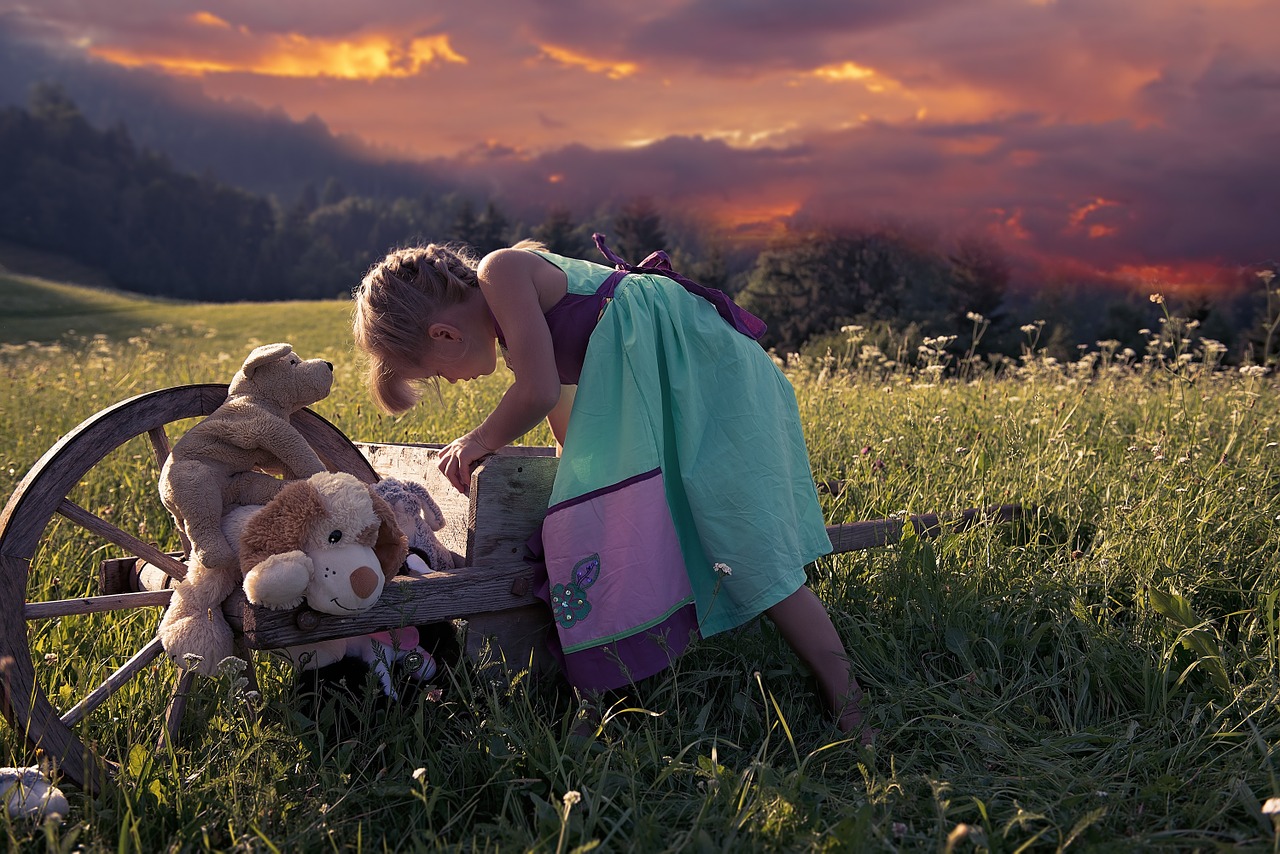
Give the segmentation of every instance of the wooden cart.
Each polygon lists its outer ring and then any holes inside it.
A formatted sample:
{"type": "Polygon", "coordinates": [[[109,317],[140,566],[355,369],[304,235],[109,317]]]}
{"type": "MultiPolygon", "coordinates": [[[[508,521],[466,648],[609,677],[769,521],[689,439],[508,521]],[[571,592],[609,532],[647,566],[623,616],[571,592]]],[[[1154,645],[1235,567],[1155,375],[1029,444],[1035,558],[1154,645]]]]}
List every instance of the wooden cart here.
{"type": "MultiPolygon", "coordinates": [[[[169,432],[216,409],[226,399],[226,385],[200,384],[163,389],[133,397],[93,415],[60,439],[25,475],[0,516],[0,700],[6,719],[32,749],[53,760],[63,777],[93,792],[115,766],[81,735],[82,722],[132,679],[151,672],[164,650],[155,634],[96,687],[73,704],[38,675],[28,635],[39,622],[95,613],[125,614],[150,609],[156,626],[172,590],[140,590],[138,567],[145,560],[179,581],[187,570],[180,556],[139,538],[114,521],[115,514],[90,510],[75,501],[78,485],[110,455],[123,455],[145,469],[143,480],[154,484],[170,447],[169,432]],[[37,581],[52,526],[70,524],[103,555],[95,594],[33,602],[27,591],[49,586],[37,581]],[[51,694],[66,708],[55,709],[51,694]]],[[[353,615],[333,616],[305,608],[278,611],[252,606],[239,593],[224,605],[241,657],[252,662],[251,652],[441,620],[464,619],[468,622],[466,649],[474,658],[483,645],[512,668],[542,667],[542,638],[551,625],[550,611],[534,594],[533,570],[524,558],[526,540],[542,521],[557,461],[549,448],[509,448],[485,461],[474,474],[468,500],[449,487],[435,466],[436,447],[427,445],[355,443],[315,412],[303,409],[292,420],[330,470],[346,471],[371,484],[386,475],[425,480],[450,521],[440,539],[465,558],[462,568],[418,578],[393,578],[375,608],[353,615]]],[[[828,527],[835,552],[846,552],[896,542],[907,520],[895,518],[828,527]]],[[[164,728],[169,739],[175,736],[194,677],[180,670],[164,728]]],[[[955,531],[981,518],[1010,519],[1019,508],[1007,506],[967,512],[946,524],[955,531]]],[[[917,530],[929,535],[943,530],[936,515],[910,517],[917,530]]],[[[128,498],[159,505],[158,494],[128,498]]]]}

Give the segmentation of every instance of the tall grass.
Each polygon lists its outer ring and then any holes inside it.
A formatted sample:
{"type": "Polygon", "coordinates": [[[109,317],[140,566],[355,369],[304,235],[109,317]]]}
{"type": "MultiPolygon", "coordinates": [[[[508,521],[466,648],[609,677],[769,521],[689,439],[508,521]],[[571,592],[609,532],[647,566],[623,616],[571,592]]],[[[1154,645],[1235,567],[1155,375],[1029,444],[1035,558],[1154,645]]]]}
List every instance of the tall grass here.
{"type": "MultiPolygon", "coordinates": [[[[1280,743],[1280,542],[1277,390],[1271,375],[1220,367],[1204,344],[1162,342],[1169,319],[1144,355],[1101,350],[1070,366],[1042,356],[1029,336],[1025,358],[995,369],[970,362],[939,345],[916,366],[890,365],[852,338],[846,351],[788,365],[802,411],[816,479],[844,485],[822,497],[831,523],[1012,502],[1034,510],[1025,521],[826,559],[810,567],[811,583],[832,613],[867,693],[870,721],[882,734],[869,751],[844,740],[821,718],[813,685],[767,623],[709,640],[610,709],[597,740],[571,737],[578,704],[554,684],[523,678],[508,683],[491,665],[454,669],[442,697],[379,714],[357,708],[362,724],[348,729],[329,711],[316,722],[300,715],[290,671],[266,658],[259,662],[260,698],[247,697],[234,672],[201,685],[177,751],[153,753],[173,675],[160,663],[81,726],[103,753],[121,762],[117,785],[95,798],[72,792],[72,816],[61,826],[4,825],[12,846],[97,850],[774,850],[1277,849],[1277,818],[1262,808],[1280,792],[1275,744],[1280,743]]],[[[58,437],[86,416],[137,392],[184,382],[226,381],[253,344],[284,339],[337,365],[335,391],[314,408],[356,439],[398,442],[445,440],[472,425],[500,395],[504,377],[449,387],[402,418],[381,417],[370,406],[345,337],[345,306],[322,302],[296,308],[301,325],[262,327],[261,307],[231,307],[213,324],[208,306],[164,307],[165,324],[0,349],[0,430],[5,494],[58,437]]],[[[31,625],[37,669],[56,705],[65,708],[153,634],[155,611],[31,625]]],[[[81,485],[78,500],[153,541],[172,542],[172,527],[154,499],[154,476],[143,447],[114,454],[81,485]]],[[[46,599],[90,590],[98,556],[55,524],[33,569],[32,593],[46,599]]],[[[29,764],[18,735],[0,727],[3,764],[29,764]]]]}

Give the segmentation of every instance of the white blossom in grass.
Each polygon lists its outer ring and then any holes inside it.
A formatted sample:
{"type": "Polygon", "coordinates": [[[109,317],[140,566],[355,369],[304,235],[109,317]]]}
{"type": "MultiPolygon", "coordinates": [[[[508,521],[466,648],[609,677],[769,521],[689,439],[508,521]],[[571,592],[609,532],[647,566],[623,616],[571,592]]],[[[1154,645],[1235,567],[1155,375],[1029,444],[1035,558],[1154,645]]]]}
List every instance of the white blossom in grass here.
{"type": "Polygon", "coordinates": [[[713,565],[713,570],[720,575],[727,577],[732,575],[732,568],[724,563],[718,562],[713,565]]]}
{"type": "Polygon", "coordinates": [[[570,790],[565,792],[562,799],[566,808],[570,807],[581,802],[582,798],[581,793],[576,790],[570,790]]]}
{"type": "Polygon", "coordinates": [[[421,782],[425,777],[427,773],[427,769],[424,767],[417,767],[412,773],[412,779],[421,782]]]}
{"type": "Polygon", "coordinates": [[[1262,804],[1261,811],[1264,815],[1275,816],[1280,815],[1280,797],[1270,797],[1262,804]]]}
{"type": "Polygon", "coordinates": [[[1265,366],[1257,365],[1246,365],[1239,368],[1239,373],[1244,376],[1251,378],[1264,376],[1268,370],[1265,366]]]}
{"type": "Polygon", "coordinates": [[[1165,301],[1164,295],[1160,293],[1152,293],[1149,297],[1150,302],[1157,304],[1163,304],[1165,301]]]}

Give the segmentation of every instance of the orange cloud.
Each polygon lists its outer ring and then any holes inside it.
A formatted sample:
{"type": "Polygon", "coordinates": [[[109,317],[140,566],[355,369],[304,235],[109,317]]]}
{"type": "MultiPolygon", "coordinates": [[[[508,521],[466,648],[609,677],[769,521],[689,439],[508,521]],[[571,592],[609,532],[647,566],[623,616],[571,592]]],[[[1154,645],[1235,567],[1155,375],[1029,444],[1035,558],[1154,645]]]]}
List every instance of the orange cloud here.
{"type": "Polygon", "coordinates": [[[189,16],[190,20],[197,25],[221,29],[230,29],[231,25],[225,20],[211,13],[203,11],[199,11],[189,16]]]}
{"type": "Polygon", "coordinates": [[[813,77],[833,83],[860,82],[866,90],[876,94],[891,91],[901,91],[902,87],[898,81],[881,74],[873,68],[862,66],[850,61],[820,67],[809,72],[813,77]]]}
{"type": "MultiPolygon", "coordinates": [[[[234,57],[200,55],[193,51],[177,54],[138,51],[107,46],[94,46],[90,52],[97,58],[126,67],[151,66],[176,74],[197,75],[221,73],[244,73],[278,77],[305,78],[328,77],[353,80],[413,77],[436,61],[465,64],[469,61],[453,49],[446,35],[431,35],[400,42],[379,34],[336,40],[316,39],[294,33],[258,38],[243,32],[252,42],[236,46],[244,52],[234,57]]],[[[226,23],[207,13],[199,13],[192,19],[204,26],[216,26],[226,23]]]]}
{"type": "Polygon", "coordinates": [[[538,45],[544,57],[566,67],[581,68],[593,74],[603,74],[611,79],[620,79],[636,74],[640,67],[634,63],[602,60],[552,45],[538,45]]]}

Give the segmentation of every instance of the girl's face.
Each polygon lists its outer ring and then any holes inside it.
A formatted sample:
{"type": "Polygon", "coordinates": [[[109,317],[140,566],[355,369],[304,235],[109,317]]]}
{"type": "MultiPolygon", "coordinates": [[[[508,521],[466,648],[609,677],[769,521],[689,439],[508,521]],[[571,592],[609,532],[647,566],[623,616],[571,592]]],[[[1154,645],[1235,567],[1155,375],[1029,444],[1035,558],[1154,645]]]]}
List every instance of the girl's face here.
{"type": "Polygon", "coordinates": [[[428,327],[429,346],[426,353],[406,379],[424,379],[438,377],[454,383],[492,374],[496,368],[496,334],[487,313],[461,311],[450,313],[428,327]]]}

